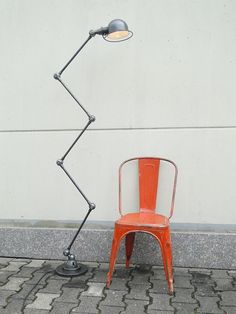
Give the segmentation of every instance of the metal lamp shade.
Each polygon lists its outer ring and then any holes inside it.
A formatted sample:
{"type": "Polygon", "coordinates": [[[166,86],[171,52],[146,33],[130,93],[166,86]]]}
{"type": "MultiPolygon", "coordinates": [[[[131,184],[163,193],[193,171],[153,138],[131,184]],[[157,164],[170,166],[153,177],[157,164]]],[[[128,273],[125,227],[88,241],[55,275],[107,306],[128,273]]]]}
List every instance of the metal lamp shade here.
{"type": "Polygon", "coordinates": [[[108,30],[107,34],[104,34],[103,37],[106,40],[112,42],[117,42],[126,40],[132,37],[133,33],[128,28],[128,26],[125,21],[124,21],[120,19],[115,19],[110,22],[108,26],[108,30]]]}

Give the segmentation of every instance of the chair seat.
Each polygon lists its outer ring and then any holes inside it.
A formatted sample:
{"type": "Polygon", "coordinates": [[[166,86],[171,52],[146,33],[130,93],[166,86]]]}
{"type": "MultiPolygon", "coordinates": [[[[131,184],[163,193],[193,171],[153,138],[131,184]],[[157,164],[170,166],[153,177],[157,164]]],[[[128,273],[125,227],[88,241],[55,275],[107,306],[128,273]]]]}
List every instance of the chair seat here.
{"type": "Polygon", "coordinates": [[[123,216],[118,220],[117,219],[116,224],[123,225],[133,225],[141,227],[142,226],[153,227],[157,227],[164,228],[169,226],[169,219],[166,217],[162,215],[154,213],[146,213],[139,212],[141,213],[130,213],[123,216]]]}

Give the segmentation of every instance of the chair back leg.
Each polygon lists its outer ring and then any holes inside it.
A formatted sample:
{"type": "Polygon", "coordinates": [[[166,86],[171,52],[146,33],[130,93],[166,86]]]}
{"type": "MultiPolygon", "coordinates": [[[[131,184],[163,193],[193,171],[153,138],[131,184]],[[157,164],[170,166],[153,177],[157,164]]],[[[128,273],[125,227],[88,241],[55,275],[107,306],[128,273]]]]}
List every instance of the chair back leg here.
{"type": "Polygon", "coordinates": [[[125,240],[126,256],[126,267],[129,267],[130,261],[132,255],[134,243],[135,237],[135,232],[130,232],[132,233],[127,234],[125,240]]]}

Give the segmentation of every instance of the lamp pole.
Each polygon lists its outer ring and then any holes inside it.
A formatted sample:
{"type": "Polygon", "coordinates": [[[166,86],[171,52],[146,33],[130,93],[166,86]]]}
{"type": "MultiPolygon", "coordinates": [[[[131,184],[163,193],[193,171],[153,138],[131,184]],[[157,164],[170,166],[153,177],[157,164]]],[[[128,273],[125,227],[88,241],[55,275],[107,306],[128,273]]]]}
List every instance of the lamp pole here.
{"type": "Polygon", "coordinates": [[[61,276],[71,277],[75,276],[79,276],[83,274],[87,271],[87,266],[76,262],[75,255],[71,253],[71,248],[85,223],[92,210],[94,210],[96,206],[93,202],[91,202],[81,189],[79,185],[75,181],[71,175],[66,169],[64,165],[65,160],[72,149],[90,125],[92,123],[95,121],[95,116],[92,115],[86,110],[64,82],[63,82],[61,77],[63,73],[80,52],[89,41],[96,35],[102,35],[105,40],[110,41],[122,41],[130,38],[133,34],[128,28],[127,24],[123,20],[117,19],[111,21],[107,27],[102,27],[96,30],[89,31],[89,36],[81,46],[63,67],[58,73],[54,74],[54,79],[60,82],[63,87],[70,95],[84,112],[87,115],[88,119],[87,123],[67,150],[60,159],[57,160],[56,163],[64,172],[84,199],[88,205],[88,209],[87,213],[84,218],[70,243],[67,248],[63,251],[63,255],[67,257],[67,261],[61,265],[56,268],[56,273],[61,276]]]}

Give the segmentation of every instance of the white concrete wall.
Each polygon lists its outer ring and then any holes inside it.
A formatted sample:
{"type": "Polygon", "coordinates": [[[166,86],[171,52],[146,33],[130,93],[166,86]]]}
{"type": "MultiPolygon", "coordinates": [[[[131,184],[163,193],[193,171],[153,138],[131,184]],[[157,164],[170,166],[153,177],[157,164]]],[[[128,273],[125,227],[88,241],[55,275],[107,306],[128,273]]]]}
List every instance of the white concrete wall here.
{"type": "Polygon", "coordinates": [[[80,220],[88,209],[86,204],[60,169],[54,163],[62,155],[86,122],[86,118],[52,75],[59,70],[86,38],[89,30],[107,25],[112,18],[124,18],[134,32],[134,37],[127,42],[111,44],[97,37],[92,40],[64,75],[64,79],[91,114],[98,119],[72,152],[65,163],[88,197],[97,204],[97,208],[91,215],[90,220],[114,220],[117,216],[117,169],[120,162],[130,157],[140,155],[163,156],[175,160],[179,167],[179,177],[174,222],[236,224],[235,204],[236,200],[235,186],[236,172],[236,108],[236,56],[236,2],[223,0],[179,1],[134,0],[64,1],[1,0],[0,5],[0,39],[1,45],[0,74],[0,219],[65,220],[80,220]]]}

